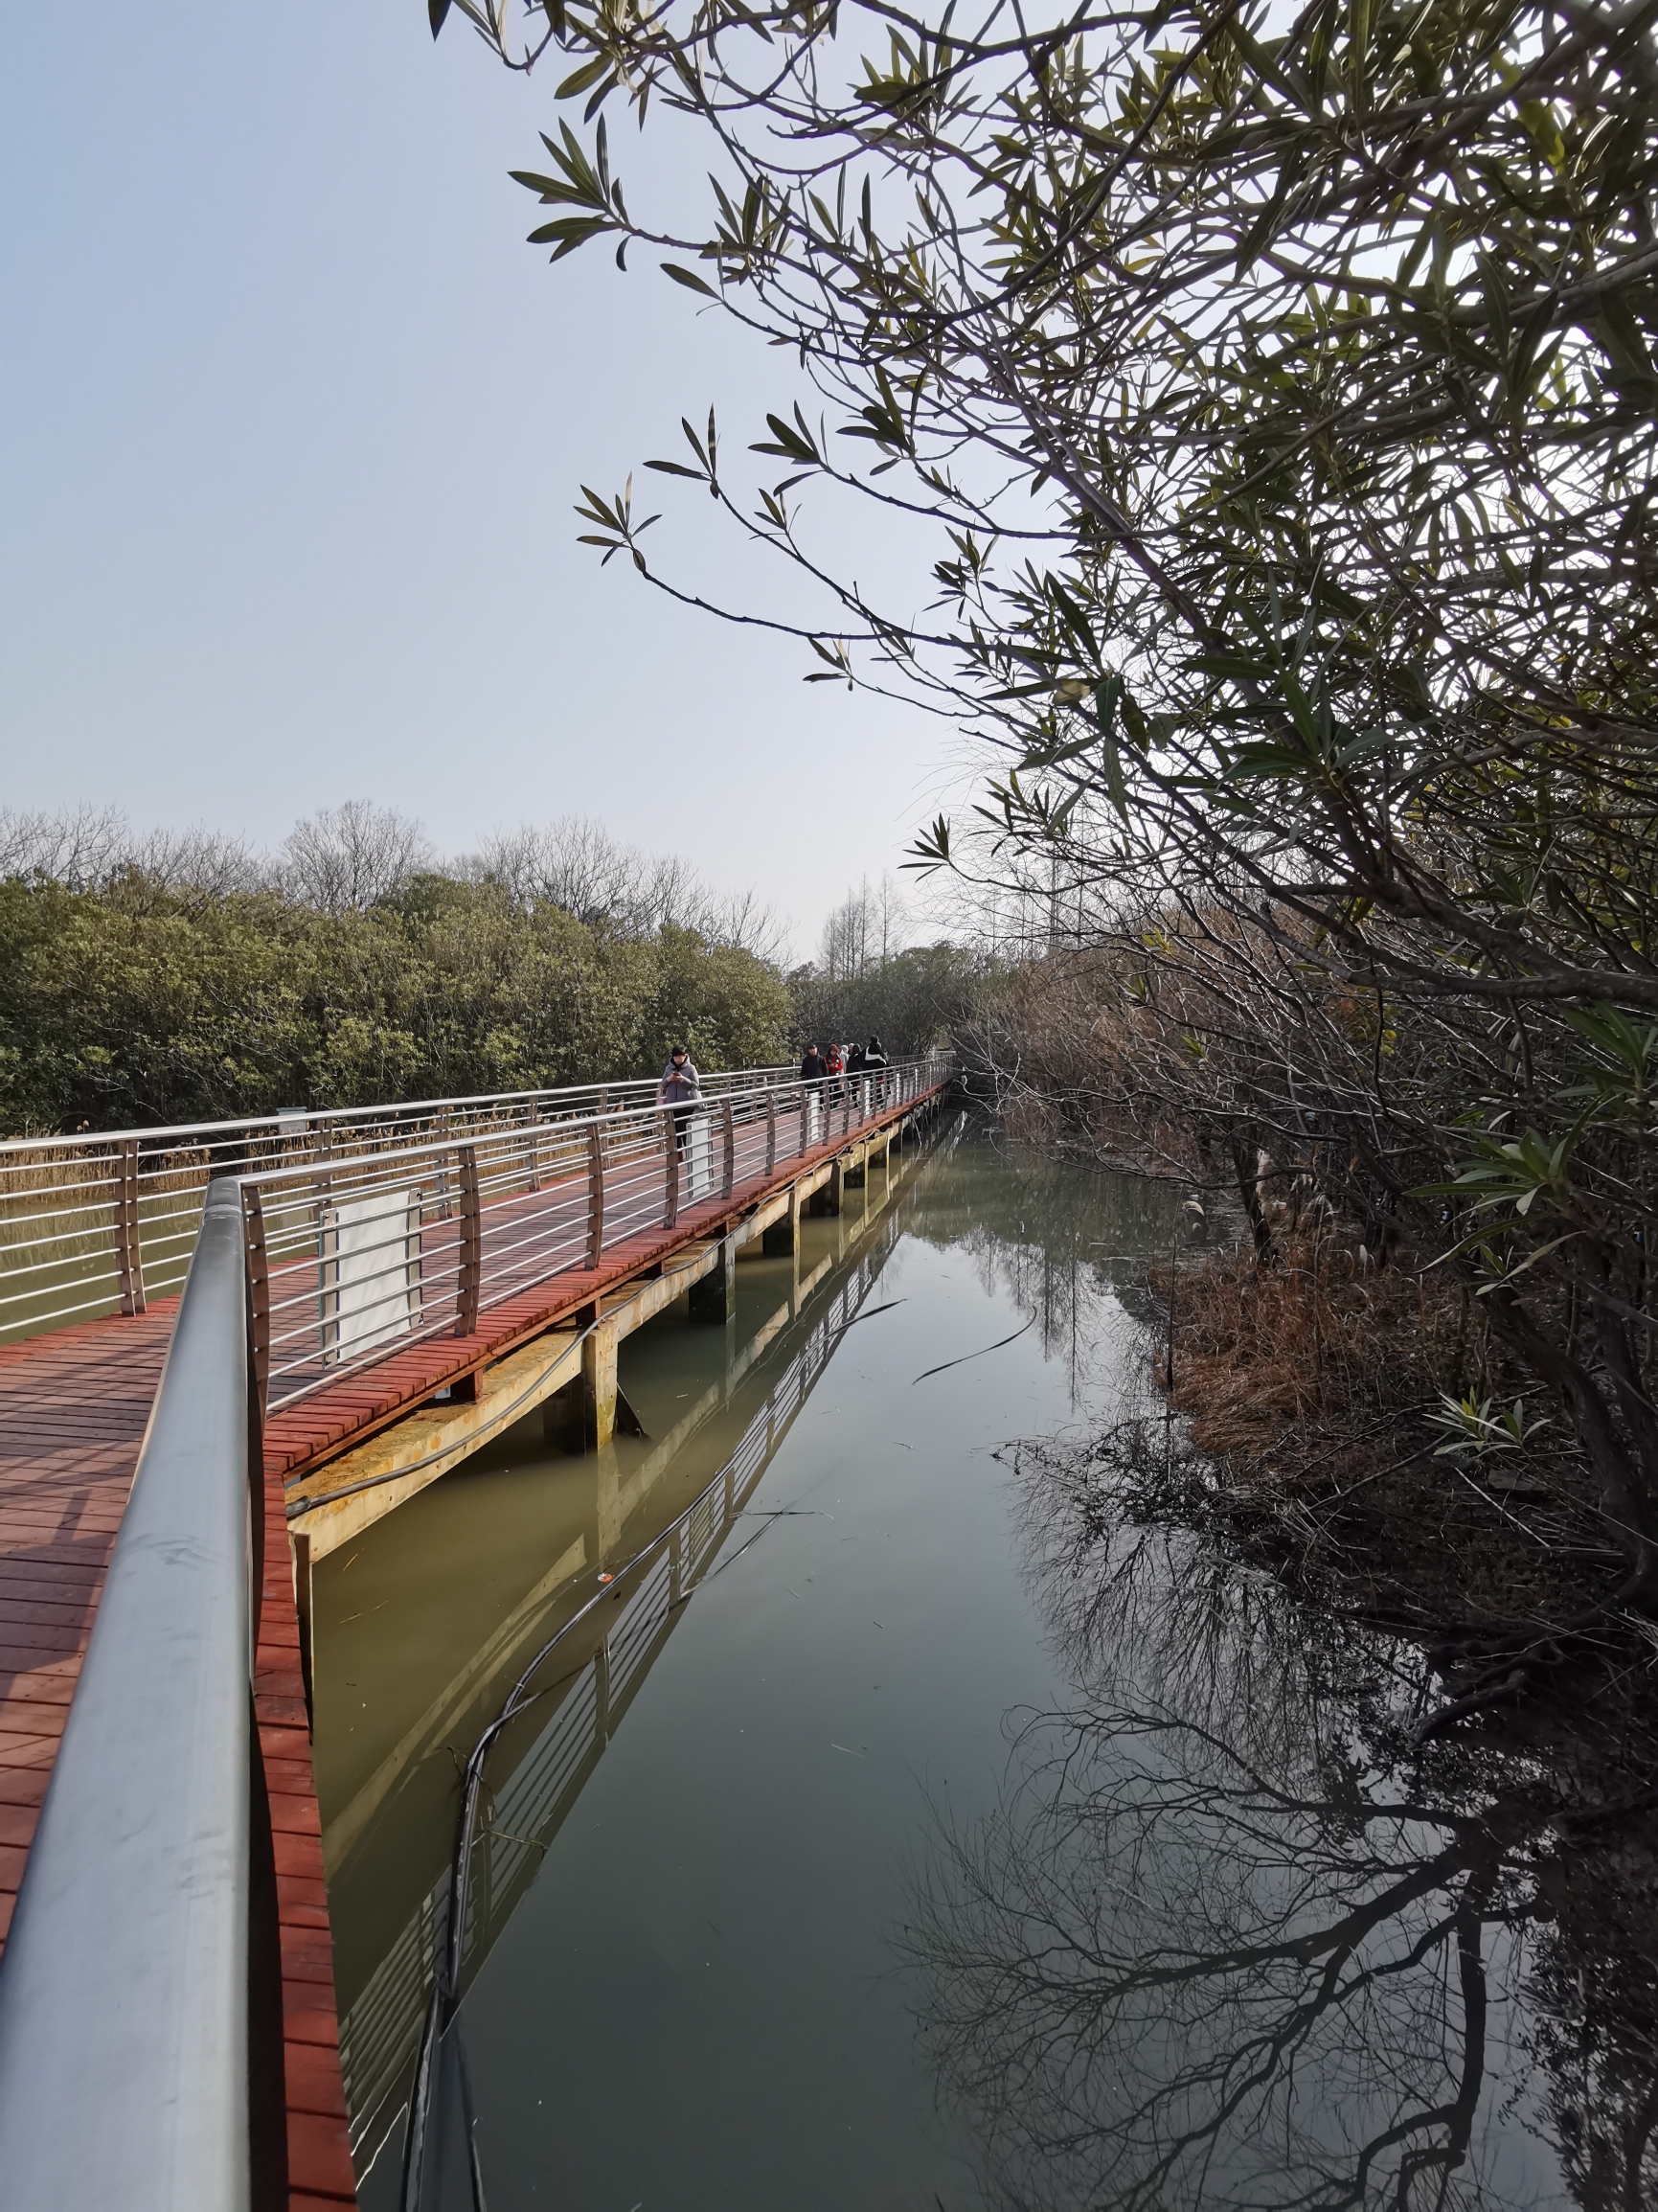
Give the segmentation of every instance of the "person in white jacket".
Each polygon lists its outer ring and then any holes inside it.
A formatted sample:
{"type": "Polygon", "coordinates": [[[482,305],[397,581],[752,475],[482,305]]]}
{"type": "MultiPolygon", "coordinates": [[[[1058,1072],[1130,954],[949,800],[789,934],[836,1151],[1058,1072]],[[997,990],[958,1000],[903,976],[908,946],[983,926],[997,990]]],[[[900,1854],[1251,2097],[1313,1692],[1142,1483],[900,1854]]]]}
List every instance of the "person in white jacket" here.
{"type": "Polygon", "coordinates": [[[659,1084],[658,1104],[672,1109],[677,1149],[682,1154],[687,1147],[690,1119],[700,1102],[700,1079],[686,1046],[674,1045],[659,1084]]]}

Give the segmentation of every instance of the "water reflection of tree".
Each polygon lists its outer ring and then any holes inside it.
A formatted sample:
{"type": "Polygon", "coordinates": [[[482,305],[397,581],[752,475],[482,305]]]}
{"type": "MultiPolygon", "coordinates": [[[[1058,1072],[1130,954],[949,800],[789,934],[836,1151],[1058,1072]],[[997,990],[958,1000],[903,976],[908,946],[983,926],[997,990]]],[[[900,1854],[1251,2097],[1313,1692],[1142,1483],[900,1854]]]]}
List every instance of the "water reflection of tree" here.
{"type": "Polygon", "coordinates": [[[905,1223],[906,1231],[970,1264],[988,1295],[1004,1295],[1036,1319],[1046,1357],[1071,1364],[1075,1399],[1124,1360],[1105,1318],[1125,1298],[1136,1311],[1143,1304],[1147,1266],[1166,1256],[1181,1220],[1181,1195],[1169,1186],[1139,1177],[1092,1171],[1022,1146],[997,1142],[982,1135],[956,1148],[952,1174],[921,1184],[905,1223]]]}
{"type": "Polygon", "coordinates": [[[1630,2212],[1658,2201],[1648,1925],[1607,1920],[1614,1870],[1652,1866],[1648,1844],[1626,1817],[1574,1810],[1543,1761],[1488,1767],[1459,1745],[1399,1768],[1389,1758],[1413,1690],[1408,1661],[1390,1675],[1381,1646],[1336,1622],[1310,1626],[1275,1588],[1215,1561],[1180,1532],[1132,1524],[1102,1466],[1025,1468],[1033,1567],[1079,1692],[1076,1710],[1031,1719],[1015,1743],[1005,1797],[993,1815],[966,1829],[940,1820],[902,1944],[922,1980],[921,2032],[944,2090],[984,2136],[988,2195],[1003,2206],[1196,2212],[1197,2207],[1488,2207],[1576,2202],[1594,2212],[1630,2212]]]}

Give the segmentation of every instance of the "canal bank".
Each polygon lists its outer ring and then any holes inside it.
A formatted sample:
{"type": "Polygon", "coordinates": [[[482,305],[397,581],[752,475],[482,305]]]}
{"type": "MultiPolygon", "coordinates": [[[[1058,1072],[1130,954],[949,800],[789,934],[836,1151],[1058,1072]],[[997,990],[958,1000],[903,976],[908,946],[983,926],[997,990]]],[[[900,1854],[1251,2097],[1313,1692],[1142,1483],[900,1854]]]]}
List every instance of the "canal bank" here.
{"type": "MultiPolygon", "coordinates": [[[[1546,1946],[1518,1905],[1537,1834],[1510,1807],[1499,1840],[1467,1776],[1422,1801],[1368,1755],[1399,1688],[1373,1639],[1306,1623],[1264,1583],[1143,1516],[1089,1458],[1088,1441],[1147,1406],[1144,1338],[1122,1299],[1168,1244],[1172,1200],[970,1138],[917,1160],[903,1187],[803,1227],[799,1254],[740,1270],[738,1321],[717,1343],[670,1311],[639,1334],[622,1380],[646,1434],[620,1441],[614,1467],[551,1457],[522,1435],[446,1481],[318,1576],[318,1764],[364,2205],[396,2204],[412,2034],[443,1913],[459,1768],[524,1660],[620,1562],[707,1496],[672,1553],[622,1578],[609,1618],[572,1631],[536,1680],[544,1695],[493,1753],[460,2020],[479,2178],[491,2207],[849,2205],[1335,2202],[1347,2182],[1396,2194],[1408,2159],[1466,2203],[1575,2202],[1549,2036],[1546,1946]]],[[[472,2177],[454,2166],[427,2202],[467,2203],[472,2177]]]]}

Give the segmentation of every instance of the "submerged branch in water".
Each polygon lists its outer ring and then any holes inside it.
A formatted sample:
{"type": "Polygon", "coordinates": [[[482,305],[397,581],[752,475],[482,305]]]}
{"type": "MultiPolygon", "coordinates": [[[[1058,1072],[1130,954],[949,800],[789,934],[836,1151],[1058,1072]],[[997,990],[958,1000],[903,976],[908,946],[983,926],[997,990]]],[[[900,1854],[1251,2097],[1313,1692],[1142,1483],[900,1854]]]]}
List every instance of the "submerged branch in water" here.
{"type": "Polygon", "coordinates": [[[922,1380],[1011,1344],[1024,1334],[1034,1325],[1038,1316],[1033,1313],[1019,1330],[991,1345],[972,1354],[964,1356],[928,1369],[913,1380],[912,1387],[922,1380]]]}

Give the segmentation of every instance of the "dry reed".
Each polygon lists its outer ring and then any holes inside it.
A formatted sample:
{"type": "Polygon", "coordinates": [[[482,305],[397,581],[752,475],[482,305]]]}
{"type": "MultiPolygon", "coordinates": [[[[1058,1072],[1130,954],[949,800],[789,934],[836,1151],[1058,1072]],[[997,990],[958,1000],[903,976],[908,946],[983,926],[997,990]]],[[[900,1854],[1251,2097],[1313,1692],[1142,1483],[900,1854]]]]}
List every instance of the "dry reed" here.
{"type": "Polygon", "coordinates": [[[1246,1551],[1319,1599],[1433,1640],[1572,1617],[1605,1578],[1604,1541],[1576,1457],[1552,1448],[1556,1430],[1521,1460],[1452,1458],[1437,1451],[1446,1433],[1432,1422],[1446,1397],[1500,1397],[1514,1390],[1475,1299],[1438,1273],[1374,1266],[1354,1236],[1327,1223],[1288,1230],[1276,1227],[1277,1266],[1236,1248],[1187,1257],[1151,1278],[1161,1298],[1173,1297],[1173,1375],[1168,1375],[1167,1319],[1153,1355],[1159,1384],[1208,1475],[1203,1510],[1220,1513],[1246,1551]]]}

